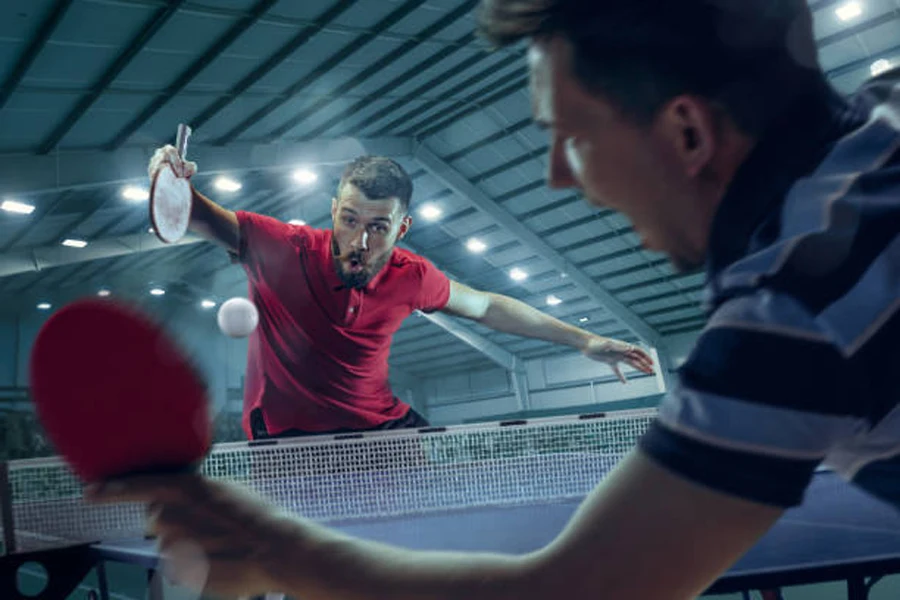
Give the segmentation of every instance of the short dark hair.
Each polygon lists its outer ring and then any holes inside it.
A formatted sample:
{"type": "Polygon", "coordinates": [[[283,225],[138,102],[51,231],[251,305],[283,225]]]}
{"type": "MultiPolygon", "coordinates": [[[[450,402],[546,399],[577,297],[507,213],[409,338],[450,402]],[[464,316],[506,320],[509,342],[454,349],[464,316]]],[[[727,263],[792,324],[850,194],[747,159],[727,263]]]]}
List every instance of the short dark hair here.
{"type": "Polygon", "coordinates": [[[805,0],[556,0],[482,0],[479,12],[479,34],[496,47],[508,46],[529,38],[548,38],[559,35],[570,42],[573,49],[573,74],[586,89],[601,95],[638,122],[647,124],[664,104],[681,93],[705,97],[723,108],[740,129],[756,135],[798,97],[827,84],[818,63],[811,13],[805,0]]]}
{"type": "Polygon", "coordinates": [[[355,159],[346,166],[338,186],[338,196],[345,185],[349,183],[358,188],[368,199],[377,200],[392,198],[399,198],[404,213],[408,212],[413,190],[412,182],[407,172],[395,161],[389,158],[378,156],[362,156],[355,159]]]}

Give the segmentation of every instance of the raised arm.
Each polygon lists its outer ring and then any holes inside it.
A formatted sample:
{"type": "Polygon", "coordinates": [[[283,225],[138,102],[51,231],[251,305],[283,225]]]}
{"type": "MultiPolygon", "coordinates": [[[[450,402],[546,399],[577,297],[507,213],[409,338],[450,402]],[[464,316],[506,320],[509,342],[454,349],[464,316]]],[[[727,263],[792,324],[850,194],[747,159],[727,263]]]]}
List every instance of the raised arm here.
{"type": "Polygon", "coordinates": [[[609,364],[622,382],[626,381],[618,367],[618,362],[624,362],[636,369],[648,374],[653,372],[653,359],[643,350],[634,345],[597,335],[564,322],[518,300],[502,295],[477,290],[452,280],[449,299],[443,310],[445,313],[473,320],[489,328],[509,334],[538,339],[575,348],[591,359],[609,364]]]}
{"type": "Polygon", "coordinates": [[[235,212],[224,208],[217,204],[201,193],[192,186],[193,200],[191,217],[189,226],[192,231],[204,238],[222,246],[231,253],[237,253],[240,245],[240,231],[237,217],[235,212]]]}

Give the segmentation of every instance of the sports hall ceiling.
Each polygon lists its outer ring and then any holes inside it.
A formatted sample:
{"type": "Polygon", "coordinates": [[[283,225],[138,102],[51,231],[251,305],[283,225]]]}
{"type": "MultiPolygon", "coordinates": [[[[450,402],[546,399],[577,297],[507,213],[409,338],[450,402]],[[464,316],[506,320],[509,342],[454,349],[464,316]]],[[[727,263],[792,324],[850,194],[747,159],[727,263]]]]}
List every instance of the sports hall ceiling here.
{"type": "MultiPolygon", "coordinates": [[[[0,199],[33,206],[31,214],[0,211],[0,304],[5,314],[25,315],[104,288],[120,295],[147,298],[152,286],[168,293],[145,301],[195,307],[227,282],[242,282],[244,274],[216,247],[201,242],[163,248],[148,231],[145,199],[147,158],[158,145],[171,142],[179,121],[195,128],[188,155],[200,163],[197,185],[224,205],[327,227],[331,194],[343,162],[365,151],[396,157],[415,177],[415,219],[408,245],[466,284],[514,296],[565,320],[605,335],[644,340],[699,329],[704,321],[700,305],[702,274],[676,274],[661,256],[641,250],[628,224],[620,215],[590,209],[576,193],[544,189],[546,136],[531,124],[522,49],[491,52],[473,35],[473,0],[1,0],[0,5],[0,199]],[[214,187],[221,176],[240,183],[241,190],[231,193],[214,187]],[[318,176],[314,183],[297,181],[292,175],[302,167],[318,176]],[[528,276],[514,281],[513,268],[528,276]]],[[[900,60],[900,0],[818,1],[812,1],[822,64],[838,89],[850,92],[875,70],[900,60]]],[[[395,337],[392,366],[414,375],[434,375],[558,353],[561,348],[495,333],[478,326],[414,315],[395,337]]]]}

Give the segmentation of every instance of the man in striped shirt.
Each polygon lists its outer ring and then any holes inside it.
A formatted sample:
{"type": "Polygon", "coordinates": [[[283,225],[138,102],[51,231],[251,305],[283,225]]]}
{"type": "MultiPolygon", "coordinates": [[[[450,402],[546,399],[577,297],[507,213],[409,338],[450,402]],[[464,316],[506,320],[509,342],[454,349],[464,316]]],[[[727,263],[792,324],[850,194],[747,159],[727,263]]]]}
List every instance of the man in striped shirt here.
{"type": "Polygon", "coordinates": [[[272,547],[243,562],[213,560],[211,573],[222,590],[241,593],[278,589],[307,598],[567,598],[686,599],[696,597],[761,537],[788,508],[801,502],[814,470],[823,463],[882,499],[900,505],[900,343],[900,88],[890,72],[868,82],[852,99],[842,99],[829,85],[818,64],[809,8],[804,0],[482,0],[481,29],[497,46],[527,41],[535,119],[550,135],[549,184],[580,189],[589,202],[624,212],[645,246],[667,254],[679,268],[706,267],[709,322],[680,372],[679,382],[662,403],[659,417],[637,447],[589,497],[564,532],[546,548],[524,557],[416,553],[363,543],[302,522],[273,521],[266,508],[241,501],[226,487],[193,478],[160,488],[140,480],[114,499],[163,500],[169,514],[156,525],[167,543],[189,539],[212,551],[223,538],[238,541],[248,528],[272,547]],[[211,535],[203,530],[207,519],[219,524],[211,535]],[[213,497],[214,515],[200,499],[213,497]]]}

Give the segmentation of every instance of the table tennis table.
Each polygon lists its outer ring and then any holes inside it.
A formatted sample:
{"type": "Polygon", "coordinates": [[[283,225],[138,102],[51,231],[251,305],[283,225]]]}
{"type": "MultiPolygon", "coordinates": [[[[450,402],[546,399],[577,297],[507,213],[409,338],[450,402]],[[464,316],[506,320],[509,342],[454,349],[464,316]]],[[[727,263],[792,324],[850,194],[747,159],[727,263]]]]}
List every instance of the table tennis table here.
{"type": "MultiPolygon", "coordinates": [[[[624,423],[576,421],[574,425],[517,422],[513,432],[501,428],[466,432],[442,428],[410,434],[379,436],[336,436],[332,439],[294,444],[273,441],[270,446],[224,449],[210,460],[229,464],[234,475],[234,453],[268,451],[274,462],[293,461],[294,470],[318,457],[331,471],[316,471],[285,480],[274,467],[263,469],[266,477],[278,482],[265,492],[276,504],[293,506],[299,489],[304,513],[350,535],[414,549],[522,554],[545,546],[562,530],[588,491],[608,472],[620,452],[634,444],[636,432],[648,422],[643,420],[626,436],[609,437],[609,428],[622,428],[624,423]],[[432,433],[444,437],[424,453],[424,464],[359,469],[359,453],[394,457],[400,446],[418,448],[432,433]],[[547,431],[570,446],[563,454],[544,454],[547,431]],[[592,454],[585,449],[600,444],[607,450],[611,442],[621,444],[614,455],[592,454]],[[355,466],[337,473],[333,469],[335,456],[355,466]],[[409,507],[392,514],[384,509],[406,503],[409,507]],[[337,515],[336,507],[352,509],[337,515]],[[332,458],[322,460],[325,449],[332,458]]],[[[883,576],[900,573],[900,512],[847,483],[828,470],[816,472],[803,504],[787,512],[771,531],[708,589],[705,595],[767,590],[774,599],[780,588],[806,584],[844,581],[849,600],[866,600],[871,587],[883,576]]],[[[43,562],[58,585],[37,598],[64,598],[94,568],[100,576],[99,597],[108,600],[102,566],[112,561],[143,567],[153,582],[158,560],[154,541],[139,535],[124,536],[115,531],[109,538],[99,536],[62,547],[28,550],[0,558],[0,586],[13,580],[16,567],[29,561],[43,562]]],[[[7,598],[8,589],[0,587],[0,597],[7,598]]],[[[161,585],[150,592],[161,596],[161,585]]]]}
{"type": "MultiPolygon", "coordinates": [[[[804,504],[787,512],[769,533],[708,590],[707,594],[733,593],[751,590],[768,590],[810,583],[846,581],[850,600],[864,600],[876,578],[900,572],[900,513],[850,486],[827,470],[815,475],[804,504]]],[[[479,551],[523,554],[548,544],[564,527],[579,504],[573,501],[536,505],[481,508],[418,516],[333,524],[337,529],[354,536],[415,549],[459,551],[479,551]]],[[[93,544],[87,550],[95,560],[122,562],[141,566],[151,571],[156,568],[158,558],[153,540],[137,539],[93,544]]]]}

